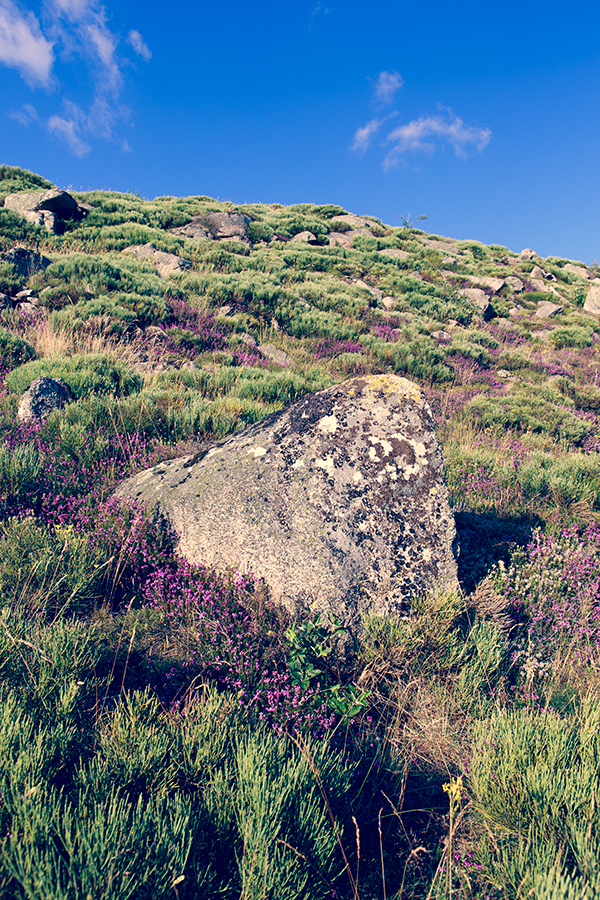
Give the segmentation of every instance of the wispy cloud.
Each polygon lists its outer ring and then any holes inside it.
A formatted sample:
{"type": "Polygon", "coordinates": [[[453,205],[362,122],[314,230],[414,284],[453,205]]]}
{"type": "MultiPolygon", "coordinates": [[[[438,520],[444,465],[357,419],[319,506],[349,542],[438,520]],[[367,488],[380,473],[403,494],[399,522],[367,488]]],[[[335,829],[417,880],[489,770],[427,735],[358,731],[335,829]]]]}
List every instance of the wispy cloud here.
{"type": "MultiPolygon", "coordinates": [[[[42,26],[31,12],[22,12],[15,4],[15,0],[0,0],[0,62],[16,67],[31,86],[53,86],[63,95],[62,109],[40,122],[76,155],[82,156],[91,151],[90,138],[117,139],[118,125],[129,118],[130,112],[121,99],[125,85],[125,73],[130,62],[120,49],[127,50],[109,26],[107,10],[100,0],[45,0],[42,26]],[[66,65],[74,65],[87,72],[91,88],[87,100],[80,97],[80,104],[74,104],[52,72],[56,58],[66,65]]],[[[131,29],[126,42],[138,56],[148,62],[152,55],[140,32],[131,29]]],[[[10,116],[25,126],[37,120],[24,107],[10,116]]]]}
{"type": "Polygon", "coordinates": [[[398,72],[392,72],[382,71],[379,75],[375,87],[375,99],[378,104],[388,104],[393,102],[396,95],[404,83],[402,78],[398,72]]]}
{"type": "Polygon", "coordinates": [[[40,122],[40,118],[35,108],[30,104],[25,103],[20,110],[14,111],[9,114],[12,119],[25,127],[28,127],[32,124],[40,122]]]}
{"type": "Polygon", "coordinates": [[[32,86],[50,87],[52,79],[52,69],[54,61],[53,44],[43,36],[38,19],[30,12],[23,11],[11,0],[0,0],[0,62],[19,71],[22,77],[32,86]]]}
{"type": "Polygon", "coordinates": [[[150,60],[152,56],[152,53],[146,44],[141,35],[137,30],[131,30],[127,38],[127,41],[137,54],[146,61],[150,60]]]}
{"type": "Polygon", "coordinates": [[[354,152],[362,156],[371,145],[376,135],[379,131],[384,120],[380,119],[372,119],[365,125],[357,129],[354,135],[351,148],[354,152]]]}
{"type": "MultiPolygon", "coordinates": [[[[382,127],[387,120],[400,116],[397,108],[383,117],[373,118],[355,131],[350,147],[351,151],[362,157],[376,141],[384,151],[383,167],[386,171],[404,162],[408,155],[418,153],[432,154],[439,148],[450,146],[458,157],[467,158],[471,152],[483,152],[493,134],[489,128],[476,125],[468,125],[448,108],[439,106],[437,115],[426,113],[404,124],[398,125],[381,138],[382,127]]],[[[381,71],[374,85],[374,101],[380,105],[392,103],[405,82],[398,72],[381,71]]]]}
{"type": "Polygon", "coordinates": [[[466,158],[470,151],[481,152],[488,145],[491,135],[491,129],[478,126],[467,126],[460,117],[453,114],[450,109],[445,109],[441,115],[424,115],[394,129],[387,135],[386,142],[394,145],[384,159],[384,169],[388,170],[402,161],[407,154],[418,152],[433,153],[439,146],[450,145],[458,157],[466,158]]]}

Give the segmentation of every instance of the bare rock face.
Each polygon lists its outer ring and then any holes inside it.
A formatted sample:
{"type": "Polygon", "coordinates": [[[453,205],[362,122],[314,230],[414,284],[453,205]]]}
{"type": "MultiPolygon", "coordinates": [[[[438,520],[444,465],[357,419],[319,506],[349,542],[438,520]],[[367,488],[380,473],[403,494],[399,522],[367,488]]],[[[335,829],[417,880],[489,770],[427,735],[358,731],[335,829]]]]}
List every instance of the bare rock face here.
{"type": "Polygon", "coordinates": [[[583,309],[588,314],[600,317],[600,285],[593,284],[588,291],[583,309]]]}
{"type": "Polygon", "coordinates": [[[60,223],[66,219],[72,219],[79,220],[87,214],[87,208],[79,204],[75,198],[65,191],[52,189],[48,191],[22,192],[7,195],[4,201],[4,207],[17,213],[30,223],[46,227],[48,231],[55,233],[60,231],[60,223]]]}
{"type": "Polygon", "coordinates": [[[20,420],[44,420],[56,409],[62,408],[72,398],[69,388],[62,380],[48,377],[41,377],[34,380],[22,396],[18,407],[17,416],[20,420]]]}
{"type": "Polygon", "coordinates": [[[433,589],[457,589],[456,565],[452,550],[456,531],[444,479],[443,464],[430,409],[417,386],[398,376],[378,375],[352,379],[310,396],[202,453],[156,466],[124,482],[116,493],[148,502],[179,534],[178,550],[191,561],[222,569],[231,566],[249,569],[265,580],[273,599],[296,616],[315,603],[317,609],[333,611],[347,625],[357,630],[362,613],[407,613],[413,596],[433,589]]]}

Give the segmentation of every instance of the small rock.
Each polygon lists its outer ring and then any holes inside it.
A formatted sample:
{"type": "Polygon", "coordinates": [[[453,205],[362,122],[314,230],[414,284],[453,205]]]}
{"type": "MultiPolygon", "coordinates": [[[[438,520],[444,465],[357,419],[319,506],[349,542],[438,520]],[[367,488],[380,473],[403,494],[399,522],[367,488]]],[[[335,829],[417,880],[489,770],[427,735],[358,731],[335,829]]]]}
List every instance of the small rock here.
{"type": "Polygon", "coordinates": [[[385,296],[382,300],[383,305],[388,311],[393,309],[396,303],[395,297],[385,296]]]}
{"type": "Polygon", "coordinates": [[[308,310],[311,309],[311,304],[304,299],[303,298],[299,298],[297,302],[299,306],[303,308],[308,310]]]}
{"type": "Polygon", "coordinates": [[[537,265],[535,265],[529,274],[532,279],[544,279],[544,271],[537,265]]]}
{"type": "Polygon", "coordinates": [[[361,228],[368,227],[369,223],[366,219],[352,214],[345,214],[341,215],[335,216],[330,220],[332,223],[339,222],[345,223],[353,228],[361,228]]]}
{"type": "Polygon", "coordinates": [[[522,308],[518,306],[511,308],[508,312],[508,316],[512,317],[513,318],[520,316],[521,312],[522,312],[522,308]]]}
{"type": "Polygon", "coordinates": [[[33,303],[25,301],[17,304],[17,309],[23,314],[27,314],[31,315],[37,311],[37,307],[33,303]]]}
{"type": "Polygon", "coordinates": [[[56,233],[58,229],[58,224],[67,219],[80,220],[88,213],[88,207],[80,204],[68,192],[55,189],[47,191],[29,192],[21,192],[7,195],[4,201],[4,207],[16,213],[32,224],[45,227],[49,232],[56,233]]]}
{"type": "Polygon", "coordinates": [[[257,347],[257,342],[254,337],[249,334],[245,332],[241,332],[236,335],[240,342],[241,342],[248,346],[253,348],[257,347]]]}
{"type": "Polygon", "coordinates": [[[24,289],[19,291],[18,291],[14,297],[18,300],[23,300],[29,297],[33,294],[33,290],[29,289],[24,289]]]}
{"type": "Polygon", "coordinates": [[[291,237],[291,242],[306,243],[318,243],[315,235],[308,231],[303,231],[291,237]]]}
{"type": "Polygon", "coordinates": [[[379,300],[383,300],[383,292],[379,289],[372,286],[368,284],[361,279],[357,279],[353,281],[353,284],[366,290],[374,296],[379,300]]]}
{"type": "Polygon", "coordinates": [[[350,234],[334,232],[331,232],[328,234],[329,244],[334,246],[338,245],[351,250],[353,240],[353,236],[350,234]]]}
{"type": "Polygon", "coordinates": [[[539,304],[535,314],[536,318],[550,318],[558,314],[563,312],[563,307],[548,301],[546,301],[539,304]]]}
{"type": "Polygon", "coordinates": [[[493,310],[487,294],[482,290],[475,288],[467,288],[459,290],[459,295],[470,301],[472,303],[479,309],[484,317],[488,316],[493,310]]]}
{"type": "Polygon", "coordinates": [[[590,272],[585,268],[572,263],[568,263],[563,267],[563,271],[567,272],[581,278],[587,280],[591,278],[590,272]]]}
{"type": "Polygon", "coordinates": [[[431,332],[431,336],[438,340],[445,341],[449,341],[452,339],[452,335],[448,332],[441,330],[431,332]]]}
{"type": "Polygon", "coordinates": [[[378,251],[381,255],[387,256],[393,258],[404,260],[410,256],[409,252],[402,250],[398,248],[385,248],[378,251]]]}
{"type": "Polygon", "coordinates": [[[147,259],[155,265],[159,277],[165,277],[190,269],[192,264],[191,261],[182,258],[174,254],[157,250],[153,243],[148,243],[143,245],[133,245],[122,250],[122,253],[130,254],[139,259],[147,259]]]}
{"type": "Polygon", "coordinates": [[[586,313],[599,317],[600,317],[600,284],[593,284],[590,288],[587,295],[583,308],[586,313]]]}
{"type": "Polygon", "coordinates": [[[529,279],[535,290],[539,292],[553,294],[557,296],[560,296],[558,292],[552,285],[547,283],[543,278],[534,278],[530,277],[529,279]]]}
{"type": "Polygon", "coordinates": [[[505,280],[506,285],[509,286],[512,291],[517,293],[524,291],[524,283],[520,278],[515,275],[510,275],[505,280]]]}
{"type": "Polygon", "coordinates": [[[45,270],[53,261],[35,251],[20,247],[16,247],[0,254],[0,262],[7,262],[13,265],[16,274],[25,279],[45,270]]]}
{"type": "Polygon", "coordinates": [[[258,346],[259,351],[268,359],[275,364],[283,367],[293,365],[293,360],[283,351],[277,348],[274,344],[266,343],[258,346]]]}
{"type": "Polygon", "coordinates": [[[442,259],[442,265],[449,266],[453,266],[457,264],[457,260],[453,257],[451,256],[447,256],[442,259]]]}
{"type": "Polygon", "coordinates": [[[56,379],[44,376],[34,380],[21,397],[16,417],[21,421],[30,420],[44,421],[55,409],[61,409],[71,398],[71,392],[67,385],[60,379],[56,379]]]}
{"type": "Polygon", "coordinates": [[[496,376],[500,378],[504,379],[512,377],[512,373],[509,371],[505,369],[500,369],[496,371],[496,376]]]}
{"type": "Polygon", "coordinates": [[[518,258],[522,260],[531,260],[540,258],[538,254],[533,250],[529,248],[525,248],[518,254],[518,258]]]}
{"type": "Polygon", "coordinates": [[[228,316],[234,311],[234,307],[230,305],[225,305],[220,307],[217,312],[217,316],[228,316]]]}

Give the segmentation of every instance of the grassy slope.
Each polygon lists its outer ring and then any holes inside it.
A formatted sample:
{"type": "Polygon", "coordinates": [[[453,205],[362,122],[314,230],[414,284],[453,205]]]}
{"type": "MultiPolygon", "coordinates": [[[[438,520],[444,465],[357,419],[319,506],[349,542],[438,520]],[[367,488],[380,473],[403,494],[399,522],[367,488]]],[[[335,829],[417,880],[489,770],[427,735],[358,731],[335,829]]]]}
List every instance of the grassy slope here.
{"type": "MultiPolygon", "coordinates": [[[[5,310],[0,338],[6,376],[1,409],[0,576],[4,598],[2,691],[9,714],[1,732],[6,760],[3,794],[5,896],[85,896],[77,848],[44,817],[46,810],[111,801],[110,822],[144,840],[132,803],[146,804],[168,846],[178,827],[159,806],[165,796],[181,804],[188,834],[207,827],[213,837],[173,865],[139,856],[132,879],[120,872],[117,888],[104,874],[86,884],[100,896],[373,897],[445,895],[578,897],[597,894],[595,794],[600,756],[596,732],[600,547],[600,458],[597,320],[582,309],[590,282],[562,259],[524,259],[502,247],[444,239],[370,219],[353,229],[338,206],[226,205],[205,197],[143,199],[129,194],[91,192],[77,197],[91,208],[88,216],[55,237],[0,209],[0,251],[20,244],[42,251],[53,263],[26,283],[9,264],[0,264],[0,291],[12,295],[27,285],[39,299],[35,309],[5,310]],[[241,428],[297,398],[352,374],[383,371],[407,375],[424,387],[436,415],[459,532],[462,597],[417,598],[411,621],[371,620],[351,671],[337,667],[332,623],[312,620],[293,628],[264,603],[259,585],[188,568],[136,509],[121,510],[108,498],[123,475],[241,428]],[[20,394],[40,373],[62,377],[75,400],[40,428],[17,424],[15,414],[20,394]],[[213,210],[247,214],[253,243],[191,240],[171,230],[213,210]],[[276,800],[304,760],[321,753],[322,787],[339,822],[338,840],[327,823],[319,792],[302,812],[295,788],[281,809],[276,800]],[[188,270],[160,279],[153,265],[121,250],[147,242],[190,261],[188,270]],[[16,715],[47,749],[36,756],[10,729],[16,715]],[[484,289],[493,305],[485,320],[463,288],[484,289]],[[228,722],[229,741],[207,733],[206,716],[228,722]],[[563,311],[547,320],[535,315],[542,301],[558,302],[563,311]],[[314,245],[288,240],[306,229],[316,236],[314,245]],[[250,773],[275,756],[260,783],[250,773]],[[328,241],[332,231],[344,233],[347,247],[328,241]],[[275,855],[270,863],[255,849],[265,843],[275,855]],[[535,285],[535,265],[552,278],[535,285]],[[362,837],[358,853],[352,816],[362,837]]],[[[0,195],[49,185],[21,170],[1,167],[0,195]]],[[[94,859],[112,856],[108,840],[91,834],[94,859]]]]}

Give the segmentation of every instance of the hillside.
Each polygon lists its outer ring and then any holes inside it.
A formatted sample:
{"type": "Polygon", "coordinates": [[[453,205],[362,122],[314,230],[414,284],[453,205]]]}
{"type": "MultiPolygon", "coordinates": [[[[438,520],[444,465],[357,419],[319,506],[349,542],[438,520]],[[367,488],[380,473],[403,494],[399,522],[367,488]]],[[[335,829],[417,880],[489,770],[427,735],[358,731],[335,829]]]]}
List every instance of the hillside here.
{"type": "Polygon", "coordinates": [[[0,768],[2,830],[0,897],[298,898],[505,897],[600,897],[598,649],[600,645],[600,269],[579,262],[433,235],[410,226],[394,227],[333,205],[235,205],[203,197],[145,199],[115,192],[73,193],[34,210],[26,195],[54,187],[33,173],[2,165],[0,172],[0,237],[1,393],[0,582],[2,586],[0,768]],[[370,617],[351,664],[337,656],[338,623],[316,615],[294,625],[266,601],[260,581],[189,565],[141,507],[112,497],[116,484],[143,468],[207,446],[304,396],[356,374],[398,373],[420,384],[434,412],[457,527],[460,594],[416,598],[409,619],[370,617]],[[40,424],[17,418],[20,397],[33,380],[44,375],[64,380],[72,401],[40,424]]]}

